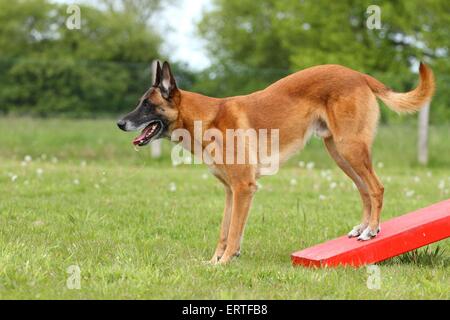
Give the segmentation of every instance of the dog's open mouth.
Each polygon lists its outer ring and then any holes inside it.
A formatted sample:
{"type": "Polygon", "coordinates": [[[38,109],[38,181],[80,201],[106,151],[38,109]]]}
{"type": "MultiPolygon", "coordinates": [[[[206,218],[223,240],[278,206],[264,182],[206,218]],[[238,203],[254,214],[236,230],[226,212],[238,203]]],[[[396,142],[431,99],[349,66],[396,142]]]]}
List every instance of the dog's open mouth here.
{"type": "Polygon", "coordinates": [[[161,132],[163,128],[162,122],[158,120],[157,120],[150,122],[142,131],[140,135],[133,140],[133,144],[139,146],[144,146],[146,145],[155,138],[160,135],[161,132]]]}

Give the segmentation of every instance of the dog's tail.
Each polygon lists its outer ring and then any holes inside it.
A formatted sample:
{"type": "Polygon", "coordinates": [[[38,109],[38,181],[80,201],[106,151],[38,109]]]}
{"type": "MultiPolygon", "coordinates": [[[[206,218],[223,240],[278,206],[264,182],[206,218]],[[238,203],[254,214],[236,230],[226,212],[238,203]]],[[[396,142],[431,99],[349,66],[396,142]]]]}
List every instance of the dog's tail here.
{"type": "Polygon", "coordinates": [[[430,102],[435,90],[435,81],[433,73],[429,67],[422,63],[421,63],[419,68],[420,74],[420,81],[418,86],[413,90],[406,93],[398,93],[393,91],[382,83],[371,76],[365,75],[364,76],[368,85],[375,95],[383,101],[389,108],[398,113],[411,113],[419,110],[428,103],[430,102]]]}

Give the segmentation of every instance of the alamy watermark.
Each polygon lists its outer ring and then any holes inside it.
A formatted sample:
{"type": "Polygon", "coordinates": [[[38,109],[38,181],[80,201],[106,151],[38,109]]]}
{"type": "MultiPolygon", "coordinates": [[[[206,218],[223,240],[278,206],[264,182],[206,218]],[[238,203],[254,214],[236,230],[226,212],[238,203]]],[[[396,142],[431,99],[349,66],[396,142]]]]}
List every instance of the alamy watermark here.
{"type": "Polygon", "coordinates": [[[369,30],[376,29],[378,30],[381,29],[381,8],[377,5],[371,5],[367,8],[366,12],[368,15],[366,22],[366,25],[369,30]]]}
{"type": "Polygon", "coordinates": [[[171,140],[178,143],[172,150],[171,156],[173,164],[199,164],[204,163],[208,165],[235,164],[240,164],[259,165],[259,170],[261,175],[271,175],[276,174],[279,168],[280,157],[279,150],[279,129],[262,129],[256,130],[252,128],[246,129],[226,129],[225,136],[221,130],[213,128],[203,130],[203,121],[194,121],[193,138],[191,132],[185,129],[177,129],[172,132],[171,140]],[[192,153],[195,157],[190,157],[192,153]]]}
{"type": "Polygon", "coordinates": [[[67,8],[66,13],[70,15],[66,20],[66,27],[70,30],[72,30],[77,29],[77,30],[81,29],[81,11],[79,6],[74,4],[67,6],[67,8]]]}
{"type": "Polygon", "coordinates": [[[68,267],[66,271],[69,275],[69,276],[66,281],[66,287],[71,290],[77,289],[76,290],[82,289],[81,288],[81,270],[79,266],[77,265],[72,265],[68,267]]]}
{"type": "Polygon", "coordinates": [[[375,290],[380,290],[381,288],[381,271],[379,266],[375,265],[369,265],[365,268],[367,268],[367,272],[369,275],[366,282],[367,286],[368,289],[375,290]]]}

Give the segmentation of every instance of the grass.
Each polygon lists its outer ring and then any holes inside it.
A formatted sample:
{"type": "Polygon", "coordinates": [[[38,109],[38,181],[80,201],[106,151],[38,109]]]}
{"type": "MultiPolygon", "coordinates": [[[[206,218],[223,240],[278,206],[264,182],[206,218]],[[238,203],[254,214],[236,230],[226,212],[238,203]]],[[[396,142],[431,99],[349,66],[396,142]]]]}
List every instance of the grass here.
{"type": "MultiPolygon", "coordinates": [[[[295,157],[276,176],[263,178],[249,218],[241,257],[228,266],[214,267],[203,264],[212,254],[217,240],[224,198],[222,189],[204,166],[181,166],[173,168],[169,161],[170,145],[165,144],[165,156],[158,160],[151,160],[148,148],[135,153],[130,144],[133,135],[117,131],[112,120],[42,120],[2,118],[0,126],[0,299],[77,299],[123,298],[128,299],[186,298],[201,299],[251,298],[255,299],[450,299],[450,243],[448,239],[411,253],[380,263],[381,285],[380,290],[369,290],[366,284],[369,274],[366,268],[308,269],[291,267],[289,256],[291,252],[345,234],[360,219],[359,197],[350,182],[328,158],[319,140],[312,141],[300,155],[295,157]],[[81,290],[67,289],[67,267],[77,264],[81,271],[81,290]],[[309,170],[298,165],[299,161],[315,163],[314,169],[309,170]]],[[[448,150],[449,126],[433,127],[431,131],[431,164],[427,169],[415,164],[415,128],[404,126],[380,127],[374,153],[375,164],[386,189],[383,219],[387,219],[448,198],[450,186],[450,154],[448,150]]]]}

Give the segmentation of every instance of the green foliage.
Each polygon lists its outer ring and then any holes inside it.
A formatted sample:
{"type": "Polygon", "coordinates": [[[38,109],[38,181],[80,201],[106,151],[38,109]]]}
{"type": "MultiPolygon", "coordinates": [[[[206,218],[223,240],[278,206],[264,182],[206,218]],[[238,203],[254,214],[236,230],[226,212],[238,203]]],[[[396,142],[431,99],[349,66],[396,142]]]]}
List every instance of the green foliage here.
{"type": "MultiPolygon", "coordinates": [[[[437,78],[438,89],[432,105],[431,117],[434,122],[444,122],[450,119],[449,97],[447,93],[450,89],[450,60],[448,56],[449,45],[450,3],[445,0],[406,1],[346,0],[330,2],[325,0],[263,0],[259,1],[213,0],[213,8],[204,14],[199,24],[199,33],[207,42],[207,48],[213,60],[212,68],[196,74],[180,63],[173,65],[180,87],[214,96],[226,96],[244,94],[261,89],[292,72],[317,64],[338,63],[371,74],[398,91],[410,90],[417,82],[417,75],[413,73],[419,59],[423,59],[432,66],[437,78]],[[381,7],[382,30],[370,30],[366,27],[367,7],[374,4],[381,7]]],[[[61,114],[77,116],[124,112],[130,109],[150,83],[150,61],[161,56],[160,44],[162,40],[151,25],[152,17],[165,6],[163,0],[101,0],[98,7],[81,5],[81,30],[70,30],[64,25],[68,16],[67,5],[57,4],[48,0],[0,0],[0,113],[11,113],[40,115],[61,114]]],[[[400,122],[411,117],[401,118],[382,107],[383,121],[400,122]]]]}
{"type": "Polygon", "coordinates": [[[395,264],[414,264],[422,266],[431,266],[443,263],[450,266],[450,259],[447,258],[445,254],[445,249],[443,249],[439,246],[435,246],[434,251],[429,245],[423,249],[419,249],[411,251],[387,261],[383,262],[384,265],[395,264]]]}
{"type": "Polygon", "coordinates": [[[150,62],[158,56],[160,40],[143,22],[138,22],[130,12],[100,10],[87,6],[81,6],[81,29],[70,30],[65,26],[67,6],[52,4],[45,0],[14,1],[0,0],[1,11],[0,16],[0,106],[0,112],[9,112],[40,115],[57,114],[79,115],[113,113],[129,110],[135,103],[137,99],[150,84],[150,62]]]}
{"type": "MultiPolygon", "coordinates": [[[[448,54],[449,45],[450,3],[445,0],[400,1],[348,0],[337,1],[317,0],[264,0],[260,1],[222,0],[215,0],[213,9],[205,14],[199,25],[199,32],[208,42],[208,49],[214,60],[214,67],[206,71],[197,85],[197,89],[213,95],[225,95],[246,93],[263,88],[271,82],[277,80],[285,74],[318,64],[337,63],[371,74],[398,91],[409,91],[417,82],[417,76],[410,71],[416,71],[418,60],[423,60],[432,66],[438,80],[438,89],[432,108],[432,116],[435,121],[450,120],[450,113],[448,92],[450,80],[448,76],[450,65],[448,54]],[[371,5],[378,5],[381,9],[381,30],[369,30],[365,24],[368,17],[366,10],[371,5]]],[[[385,114],[383,109],[383,117],[392,116],[391,112],[385,114]]]]}

